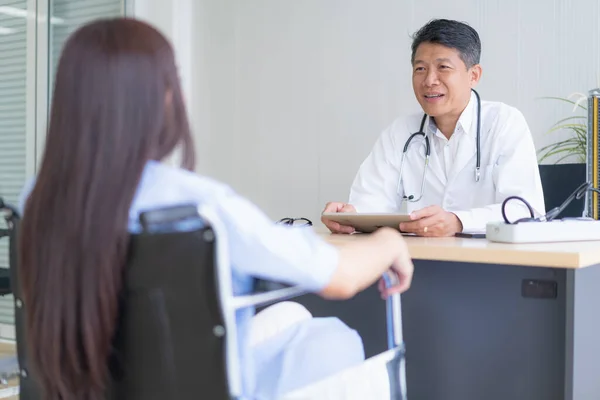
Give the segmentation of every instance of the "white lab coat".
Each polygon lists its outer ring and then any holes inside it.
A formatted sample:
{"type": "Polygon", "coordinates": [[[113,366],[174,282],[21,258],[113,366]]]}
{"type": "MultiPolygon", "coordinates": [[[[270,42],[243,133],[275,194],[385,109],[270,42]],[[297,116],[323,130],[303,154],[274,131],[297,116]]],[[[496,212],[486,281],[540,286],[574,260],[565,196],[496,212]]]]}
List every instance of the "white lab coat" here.
{"type": "MultiPolygon", "coordinates": [[[[463,232],[483,231],[488,222],[502,220],[501,204],[508,196],[515,195],[525,198],[538,213],[545,213],[545,207],[535,148],[529,128],[522,113],[515,108],[499,102],[481,101],[481,173],[479,182],[475,182],[476,151],[477,98],[472,94],[470,102],[459,119],[452,145],[445,146],[440,139],[441,135],[432,118],[426,121],[424,129],[431,142],[430,160],[421,200],[417,202],[407,202],[404,209],[402,199],[403,194],[419,196],[425,161],[425,143],[422,136],[415,137],[406,155],[401,185],[398,187],[402,151],[408,137],[419,129],[423,112],[398,118],[380,136],[371,152],[362,164],[352,185],[349,201],[360,212],[410,212],[431,205],[437,205],[456,214],[463,224],[463,232]]],[[[507,207],[507,216],[512,220],[529,215],[528,211],[514,199],[507,207]]]]}

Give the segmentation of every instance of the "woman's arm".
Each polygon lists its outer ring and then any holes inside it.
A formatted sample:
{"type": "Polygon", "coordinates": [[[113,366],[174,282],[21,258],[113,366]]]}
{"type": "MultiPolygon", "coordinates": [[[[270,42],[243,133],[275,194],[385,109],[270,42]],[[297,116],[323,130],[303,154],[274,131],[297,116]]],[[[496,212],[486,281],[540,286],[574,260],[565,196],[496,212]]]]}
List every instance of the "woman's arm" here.
{"type": "Polygon", "coordinates": [[[386,294],[404,291],[410,286],[413,266],[404,240],[398,231],[387,228],[354,240],[338,248],[326,242],[310,228],[292,227],[277,225],[252,203],[230,190],[226,190],[219,195],[216,205],[219,215],[227,230],[232,267],[238,272],[263,279],[277,281],[299,286],[328,298],[348,298],[376,282],[388,269],[394,269],[399,276],[400,283],[386,294]]]}
{"type": "Polygon", "coordinates": [[[353,241],[341,247],[339,251],[339,259],[337,267],[328,284],[320,293],[324,298],[343,299],[350,298],[375,282],[389,269],[393,269],[399,278],[399,284],[385,293],[390,294],[403,292],[409,288],[413,274],[413,264],[404,240],[399,232],[388,228],[383,228],[363,239],[353,241]]]}

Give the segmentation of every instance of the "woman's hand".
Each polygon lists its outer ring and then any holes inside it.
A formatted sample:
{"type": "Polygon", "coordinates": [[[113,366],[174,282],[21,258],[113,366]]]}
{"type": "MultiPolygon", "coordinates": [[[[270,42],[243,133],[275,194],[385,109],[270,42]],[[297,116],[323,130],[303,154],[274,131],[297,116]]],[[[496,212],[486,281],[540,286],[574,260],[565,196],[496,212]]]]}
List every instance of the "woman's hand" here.
{"type": "Polygon", "coordinates": [[[395,231],[391,235],[389,246],[395,250],[395,254],[389,273],[394,274],[397,279],[394,285],[390,287],[386,287],[385,280],[381,278],[378,286],[383,299],[387,297],[397,293],[402,293],[409,289],[412,282],[414,271],[414,265],[411,258],[405,241],[401,234],[395,231]]]}

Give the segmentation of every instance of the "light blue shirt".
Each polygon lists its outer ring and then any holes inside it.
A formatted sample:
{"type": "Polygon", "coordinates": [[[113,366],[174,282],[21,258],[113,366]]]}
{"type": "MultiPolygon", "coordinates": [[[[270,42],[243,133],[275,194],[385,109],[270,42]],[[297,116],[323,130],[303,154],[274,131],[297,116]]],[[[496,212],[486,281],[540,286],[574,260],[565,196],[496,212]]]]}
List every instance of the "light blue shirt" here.
{"type": "MultiPolygon", "coordinates": [[[[309,291],[320,291],[328,284],[338,263],[338,253],[336,249],[319,238],[311,229],[293,228],[275,224],[253,204],[237,194],[229,187],[213,180],[182,169],[151,161],[146,166],[130,208],[128,226],[130,233],[140,232],[139,215],[144,211],[181,204],[207,205],[217,212],[220,221],[226,229],[232,273],[233,291],[235,295],[251,293],[254,277],[297,285],[309,291]]],[[[254,313],[253,307],[238,311],[237,316],[240,357],[245,393],[253,398],[259,398],[255,393],[257,374],[268,374],[269,365],[273,365],[273,358],[270,354],[274,354],[279,346],[292,346],[295,342],[298,348],[306,347],[305,341],[324,329],[335,335],[336,330],[340,332],[338,339],[342,337],[344,328],[339,321],[328,320],[311,322],[311,324],[286,333],[287,337],[280,337],[256,355],[252,354],[246,342],[250,320],[254,313]],[[266,370],[260,368],[265,365],[266,370]]],[[[340,363],[356,363],[356,357],[345,354],[343,344],[341,348],[340,363]]],[[[21,210],[33,184],[33,181],[24,189],[21,199],[21,210]]],[[[318,367],[310,374],[319,375],[318,367]]],[[[324,351],[312,345],[316,352],[324,351]]],[[[297,376],[298,381],[309,379],[297,376]]],[[[288,358],[284,361],[293,364],[288,358]]],[[[292,369],[298,366],[288,365],[292,369]]]]}

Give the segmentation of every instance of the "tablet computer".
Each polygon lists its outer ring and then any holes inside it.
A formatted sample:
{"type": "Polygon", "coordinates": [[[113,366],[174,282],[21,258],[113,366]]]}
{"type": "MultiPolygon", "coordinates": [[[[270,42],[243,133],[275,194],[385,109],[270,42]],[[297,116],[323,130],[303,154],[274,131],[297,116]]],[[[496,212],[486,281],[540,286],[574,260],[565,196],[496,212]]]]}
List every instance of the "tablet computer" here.
{"type": "Polygon", "coordinates": [[[356,231],[367,233],[373,232],[382,227],[390,227],[399,230],[399,224],[402,222],[406,222],[411,221],[410,216],[406,214],[392,213],[357,213],[353,212],[349,213],[343,213],[325,212],[321,215],[328,219],[339,223],[343,225],[354,227],[356,231]]]}

